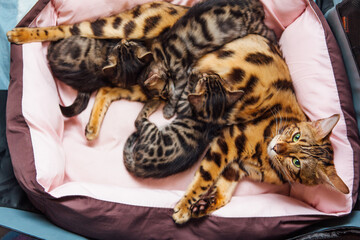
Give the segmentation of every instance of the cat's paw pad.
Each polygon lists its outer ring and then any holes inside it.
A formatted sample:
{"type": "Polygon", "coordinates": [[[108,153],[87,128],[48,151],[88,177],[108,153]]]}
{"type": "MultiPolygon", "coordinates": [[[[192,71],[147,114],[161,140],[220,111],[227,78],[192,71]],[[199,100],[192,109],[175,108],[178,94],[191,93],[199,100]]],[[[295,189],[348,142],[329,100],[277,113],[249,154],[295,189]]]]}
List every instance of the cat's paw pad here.
{"type": "Polygon", "coordinates": [[[207,196],[202,198],[193,204],[192,203],[190,210],[191,208],[192,215],[197,216],[202,216],[210,214],[207,211],[216,203],[215,194],[210,194],[212,195],[207,195],[207,196]]]}
{"type": "Polygon", "coordinates": [[[175,114],[175,108],[168,103],[164,106],[163,110],[163,114],[164,118],[168,119],[172,118],[175,114]]]}
{"type": "Polygon", "coordinates": [[[97,138],[98,137],[98,133],[99,133],[96,127],[90,125],[88,123],[85,129],[85,135],[88,141],[91,141],[97,138]]]}

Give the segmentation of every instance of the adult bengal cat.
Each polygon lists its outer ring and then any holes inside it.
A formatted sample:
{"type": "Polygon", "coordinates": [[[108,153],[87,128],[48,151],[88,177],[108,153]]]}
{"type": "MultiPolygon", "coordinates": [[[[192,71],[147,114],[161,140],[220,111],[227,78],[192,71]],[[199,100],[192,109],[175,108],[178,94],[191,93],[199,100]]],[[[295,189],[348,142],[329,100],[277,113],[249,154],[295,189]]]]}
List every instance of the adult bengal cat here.
{"type": "MultiPolygon", "coordinates": [[[[348,188],[336,173],[333,161],[333,151],[329,137],[340,116],[336,114],[330,117],[310,122],[299,105],[296,98],[288,68],[277,45],[258,35],[249,35],[225,45],[220,49],[201,58],[193,68],[200,72],[216,72],[236,90],[243,90],[244,94],[229,113],[224,115],[224,119],[227,123],[232,125],[223,129],[219,136],[212,141],[209,148],[184,196],[177,204],[174,209],[173,219],[176,223],[181,224],[194,217],[201,217],[209,214],[228,203],[239,181],[245,178],[267,183],[278,184],[296,182],[311,186],[319,184],[326,184],[345,194],[349,192],[348,188]]],[[[198,116],[200,120],[207,117],[198,116]]]]}

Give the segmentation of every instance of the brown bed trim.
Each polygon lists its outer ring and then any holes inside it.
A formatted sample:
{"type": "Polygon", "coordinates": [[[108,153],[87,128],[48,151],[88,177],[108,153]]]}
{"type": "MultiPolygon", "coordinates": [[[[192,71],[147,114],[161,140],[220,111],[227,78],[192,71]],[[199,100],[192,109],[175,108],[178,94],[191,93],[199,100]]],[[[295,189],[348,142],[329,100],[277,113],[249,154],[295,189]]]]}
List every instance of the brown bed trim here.
{"type": "Polygon", "coordinates": [[[353,207],[355,206],[357,199],[359,186],[360,154],[360,147],[359,142],[360,142],[357,125],[356,116],[353,104],[351,88],[347,75],[341,52],[335,37],[332,32],[325,18],[316,4],[312,1],[310,1],[312,9],[313,7],[320,20],[324,29],[325,36],[331,62],[332,66],[334,70],[334,74],[338,91],[338,95],[345,120],[347,128],[347,137],[353,150],[354,168],[354,174],[352,196],[353,203],[353,207]],[[348,127],[353,125],[353,128],[348,127]]]}
{"type": "MultiPolygon", "coordinates": [[[[16,176],[24,189],[35,206],[41,210],[46,216],[56,224],[68,230],[91,238],[112,239],[219,239],[241,239],[245,238],[268,239],[278,239],[328,217],[322,216],[299,216],[260,218],[222,218],[212,216],[198,220],[194,220],[183,226],[176,226],[171,218],[172,209],[143,207],[108,202],[82,196],[64,197],[57,199],[50,196],[36,181],[36,173],[29,128],[22,114],[22,95],[23,79],[22,46],[12,44],[11,51],[12,62],[11,67],[11,77],[7,107],[7,135],[12,159],[16,176]]],[[[330,52],[334,50],[334,54],[330,54],[335,71],[335,77],[342,82],[336,84],[341,92],[340,98],[345,117],[346,123],[352,126],[356,126],[349,88],[343,64],[335,64],[335,61],[339,61],[340,52],[330,30],[316,6],[310,1],[313,7],[318,14],[324,26],[330,52]]],[[[40,0],[19,24],[18,26],[28,26],[47,4],[49,4],[49,0],[40,0]]],[[[348,130],[348,137],[354,150],[355,167],[357,171],[360,158],[356,127],[348,130]]],[[[358,187],[359,172],[355,172],[354,187],[358,187]]],[[[358,195],[355,190],[353,196],[358,195]]]]}

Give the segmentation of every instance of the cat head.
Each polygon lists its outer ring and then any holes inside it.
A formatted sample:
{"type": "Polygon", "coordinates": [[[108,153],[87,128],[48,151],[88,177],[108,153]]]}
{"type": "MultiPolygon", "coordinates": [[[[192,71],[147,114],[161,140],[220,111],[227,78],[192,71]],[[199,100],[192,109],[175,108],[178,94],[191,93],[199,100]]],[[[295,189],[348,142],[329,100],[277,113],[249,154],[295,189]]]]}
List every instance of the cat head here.
{"type": "Polygon", "coordinates": [[[211,123],[224,124],[226,123],[224,117],[224,116],[230,109],[233,104],[242,97],[243,91],[238,90],[232,91],[225,80],[222,79],[219,75],[215,74],[203,74],[192,74],[189,81],[198,81],[194,89],[188,96],[188,100],[194,112],[200,120],[211,123]]]}
{"type": "Polygon", "coordinates": [[[128,41],[123,39],[115,45],[108,55],[107,63],[102,70],[115,86],[122,87],[128,87],[137,84],[137,79],[143,68],[147,66],[151,62],[153,58],[151,53],[146,47],[143,43],[136,41],[128,41]]]}
{"type": "Polygon", "coordinates": [[[143,74],[146,74],[146,79],[142,84],[147,92],[148,95],[152,97],[159,98],[166,100],[168,99],[168,92],[172,90],[168,89],[174,86],[170,84],[172,83],[168,81],[167,81],[162,78],[161,78],[156,74],[151,74],[149,75],[146,70],[143,74]]]}
{"type": "Polygon", "coordinates": [[[279,132],[271,141],[267,150],[270,157],[271,161],[278,171],[290,182],[296,182],[311,186],[321,184],[325,184],[332,187],[345,194],[349,193],[349,189],[337,174],[333,162],[333,149],[331,145],[330,138],[331,131],[335,126],[339,119],[339,115],[336,114],[330,117],[311,122],[302,122],[290,125],[283,128],[279,132]]]}

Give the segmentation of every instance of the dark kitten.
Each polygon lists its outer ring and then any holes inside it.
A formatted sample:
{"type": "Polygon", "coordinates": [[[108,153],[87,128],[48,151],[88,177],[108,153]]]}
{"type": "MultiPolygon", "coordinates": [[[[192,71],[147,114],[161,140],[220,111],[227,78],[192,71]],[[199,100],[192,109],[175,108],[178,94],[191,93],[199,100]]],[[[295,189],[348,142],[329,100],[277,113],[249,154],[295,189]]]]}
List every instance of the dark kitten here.
{"type": "Polygon", "coordinates": [[[143,68],[147,65],[152,58],[152,56],[143,43],[135,41],[127,41],[91,39],[78,36],[72,36],[72,37],[51,43],[49,47],[47,56],[51,70],[54,76],[71,87],[78,91],[78,95],[73,104],[67,107],[60,106],[64,116],[69,117],[75,116],[84,110],[88,103],[91,93],[104,86],[115,87],[128,87],[138,83],[137,81],[143,68]]]}

